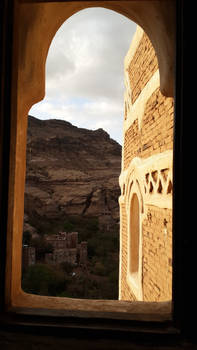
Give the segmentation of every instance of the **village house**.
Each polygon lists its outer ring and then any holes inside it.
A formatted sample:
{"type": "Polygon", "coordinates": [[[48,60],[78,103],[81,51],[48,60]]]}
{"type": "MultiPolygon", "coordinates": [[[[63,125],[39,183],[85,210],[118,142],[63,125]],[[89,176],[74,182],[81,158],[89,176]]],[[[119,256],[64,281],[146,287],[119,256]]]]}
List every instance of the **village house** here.
{"type": "MultiPolygon", "coordinates": [[[[77,266],[83,266],[83,267],[87,265],[87,242],[85,241],[78,243],[78,232],[60,232],[53,235],[45,235],[45,239],[53,248],[53,253],[45,253],[45,264],[59,264],[63,262],[66,262],[72,265],[77,266]]],[[[23,253],[22,257],[23,261],[23,268],[26,269],[31,266],[36,264],[36,248],[31,246],[23,245],[23,253]]]]}
{"type": "Polygon", "coordinates": [[[59,264],[63,262],[67,262],[73,265],[86,265],[87,263],[87,242],[84,242],[78,243],[78,232],[59,232],[58,234],[52,235],[45,235],[45,240],[52,245],[53,249],[53,251],[54,252],[45,254],[45,262],[48,264],[59,264]]]}

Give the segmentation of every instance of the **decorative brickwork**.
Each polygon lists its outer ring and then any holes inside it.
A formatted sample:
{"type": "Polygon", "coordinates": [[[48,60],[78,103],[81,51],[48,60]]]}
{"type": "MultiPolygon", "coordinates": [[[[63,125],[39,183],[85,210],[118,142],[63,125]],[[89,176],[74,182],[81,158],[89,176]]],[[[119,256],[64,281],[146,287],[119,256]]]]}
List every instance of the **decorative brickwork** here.
{"type": "Polygon", "coordinates": [[[159,87],[159,75],[156,54],[146,34],[138,27],[137,32],[125,60],[125,102],[124,135],[122,170],[120,177],[121,195],[119,200],[120,206],[120,295],[120,299],[127,300],[162,301],[171,299],[172,287],[172,204],[173,182],[172,174],[173,142],[173,98],[164,97],[161,93],[159,87]],[[134,198],[139,205],[135,214],[132,205],[134,198]],[[132,243],[138,251],[134,255],[132,243]],[[137,257],[139,261],[135,262],[137,257]],[[131,267],[132,263],[136,265],[131,267]]]}
{"type": "Polygon", "coordinates": [[[143,224],[143,295],[145,301],[157,301],[166,300],[166,295],[171,296],[172,285],[172,281],[171,277],[172,273],[172,215],[171,210],[163,208],[163,209],[153,206],[148,206],[147,217],[143,221],[142,226],[143,224]]]}
{"type": "Polygon", "coordinates": [[[164,97],[159,90],[159,87],[148,100],[146,104],[144,114],[142,120],[141,129],[139,129],[138,119],[136,119],[126,132],[124,142],[124,170],[128,167],[131,161],[135,157],[139,157],[146,158],[154,154],[168,150],[173,148],[173,99],[164,97]]]}
{"type": "Polygon", "coordinates": [[[158,68],[158,65],[157,58],[153,49],[150,41],[145,33],[143,33],[143,35],[139,44],[138,48],[135,53],[133,58],[132,59],[128,68],[128,72],[132,94],[131,98],[133,104],[134,103],[147,83],[150,79],[151,77],[158,68]]]}

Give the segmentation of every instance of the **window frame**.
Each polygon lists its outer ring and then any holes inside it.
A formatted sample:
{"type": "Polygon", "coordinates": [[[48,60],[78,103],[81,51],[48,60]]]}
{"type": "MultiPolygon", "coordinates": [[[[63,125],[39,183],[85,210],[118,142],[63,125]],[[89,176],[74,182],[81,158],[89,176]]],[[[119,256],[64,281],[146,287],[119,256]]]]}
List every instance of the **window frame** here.
{"type": "Polygon", "coordinates": [[[109,339],[128,339],[140,341],[143,334],[143,341],[158,342],[164,344],[169,344],[169,340],[173,343],[186,337],[190,339],[195,335],[195,326],[191,316],[191,310],[197,310],[197,302],[190,297],[196,295],[186,288],[191,277],[192,272],[188,273],[188,267],[195,263],[195,255],[185,251],[185,244],[190,246],[193,253],[195,239],[192,235],[184,237],[184,222],[190,215],[183,215],[187,205],[183,200],[183,186],[186,179],[183,175],[182,168],[186,163],[186,157],[182,150],[188,151],[188,137],[190,130],[186,123],[188,111],[187,107],[188,99],[185,87],[188,81],[187,56],[191,47],[185,39],[189,31],[185,28],[188,6],[184,0],[176,1],[177,13],[177,40],[175,114],[174,149],[174,184],[173,209],[173,289],[172,320],[147,320],[144,316],[140,319],[135,316],[133,320],[119,317],[115,319],[113,315],[108,314],[107,317],[101,313],[90,313],[85,315],[72,312],[65,314],[65,312],[24,308],[15,308],[9,309],[6,299],[5,288],[9,287],[5,285],[6,275],[6,253],[9,254],[6,234],[9,202],[8,197],[9,190],[8,179],[9,174],[15,170],[11,168],[9,160],[10,148],[15,146],[10,144],[10,136],[13,129],[18,126],[11,124],[11,116],[14,112],[11,108],[11,103],[14,93],[12,82],[17,74],[16,69],[12,69],[14,60],[13,51],[17,44],[13,39],[13,30],[16,19],[14,12],[16,1],[12,0],[1,0],[0,17],[1,28],[0,37],[0,47],[2,54],[0,63],[1,83],[0,109],[1,117],[1,146],[0,163],[2,171],[0,180],[1,192],[0,248],[0,323],[1,329],[27,331],[35,334],[39,330],[43,335],[47,332],[57,335],[64,334],[65,337],[72,337],[77,333],[86,338],[104,335],[109,339]]]}

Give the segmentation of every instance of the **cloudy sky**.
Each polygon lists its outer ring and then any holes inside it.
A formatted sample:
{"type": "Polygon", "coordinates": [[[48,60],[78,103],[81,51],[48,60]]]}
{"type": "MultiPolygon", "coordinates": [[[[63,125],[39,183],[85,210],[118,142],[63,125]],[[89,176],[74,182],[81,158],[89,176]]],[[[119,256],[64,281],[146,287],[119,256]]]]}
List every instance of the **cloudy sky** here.
{"type": "Polygon", "coordinates": [[[100,128],[104,128],[112,137],[122,144],[123,104],[124,87],[123,68],[124,56],[126,55],[137,25],[125,17],[118,14],[112,11],[99,8],[93,8],[80,11],[68,19],[60,28],[53,40],[49,51],[46,66],[46,94],[44,100],[31,108],[29,114],[42,119],[48,119],[53,118],[66,120],[77,126],[94,130],[100,128]]]}

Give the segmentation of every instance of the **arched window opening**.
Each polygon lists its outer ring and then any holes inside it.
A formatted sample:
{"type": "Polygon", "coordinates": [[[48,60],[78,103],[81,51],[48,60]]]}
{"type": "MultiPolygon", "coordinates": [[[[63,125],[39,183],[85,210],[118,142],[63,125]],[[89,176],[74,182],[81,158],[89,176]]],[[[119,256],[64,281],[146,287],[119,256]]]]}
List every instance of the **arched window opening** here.
{"type": "Polygon", "coordinates": [[[129,267],[131,275],[135,275],[138,273],[139,265],[139,246],[140,226],[140,218],[139,201],[136,193],[134,193],[132,197],[131,203],[130,216],[130,265],[129,267]]]}
{"type": "MultiPolygon", "coordinates": [[[[108,1],[109,8],[121,13],[142,25],[144,31],[138,27],[135,37],[134,52],[132,47],[126,59],[125,71],[130,85],[126,99],[128,99],[127,117],[124,121],[124,147],[122,164],[123,168],[120,178],[121,187],[125,184],[125,195],[119,198],[121,216],[120,225],[121,229],[120,254],[121,271],[119,281],[119,295],[120,303],[113,303],[111,310],[116,310],[116,304],[120,307],[127,304],[130,309],[130,303],[123,303],[124,300],[133,300],[130,286],[127,279],[130,266],[127,262],[129,245],[128,240],[129,213],[127,209],[130,204],[127,184],[131,184],[132,179],[138,183],[142,194],[137,198],[143,201],[141,217],[142,237],[142,255],[140,255],[138,270],[142,271],[139,282],[143,282],[144,301],[157,301],[170,300],[172,287],[171,278],[172,266],[171,262],[172,248],[172,177],[173,107],[173,78],[174,18],[173,5],[168,13],[154,2],[143,3],[143,12],[136,2],[122,2],[118,3],[108,1]],[[165,275],[150,267],[147,260],[154,255],[154,261],[159,260],[160,265],[164,267],[165,275]],[[155,59],[154,55],[158,57],[159,67],[155,59]],[[145,288],[149,288],[149,292],[145,293],[145,288]],[[154,43],[156,54],[151,43],[154,43]],[[132,178],[129,182],[128,173],[132,178]],[[160,22],[154,19],[160,17],[160,22]],[[168,32],[162,30],[168,27],[168,32]],[[153,239],[156,244],[152,247],[153,239]],[[147,59],[145,55],[151,53],[147,59]],[[154,176],[157,170],[158,177],[154,176]],[[166,275],[168,280],[166,284],[166,275]]],[[[25,165],[27,114],[33,104],[41,100],[44,95],[44,70],[47,54],[51,41],[61,24],[77,11],[86,7],[87,3],[81,2],[77,4],[64,2],[57,3],[22,4],[18,42],[18,70],[13,71],[17,74],[17,94],[13,93],[13,122],[11,144],[12,144],[10,166],[11,171],[9,197],[8,256],[7,260],[8,272],[6,293],[7,305],[43,308],[66,308],[79,310],[78,300],[72,299],[72,308],[69,298],[55,298],[53,306],[50,298],[28,294],[21,290],[21,250],[24,201],[25,165]],[[28,10],[33,5],[33,12],[28,10]]],[[[96,301],[80,301],[80,306],[84,311],[88,305],[89,310],[98,310],[96,301]]],[[[89,204],[92,197],[91,191],[84,211],[90,208],[89,204]]],[[[101,304],[106,306],[105,311],[111,303],[104,300],[101,304]]],[[[33,250],[30,254],[32,261],[35,257],[33,250]]],[[[32,147],[28,155],[32,161],[32,147]]],[[[52,191],[46,195],[49,200],[52,191]]],[[[153,262],[150,266],[159,266],[153,262]]],[[[96,2],[97,6],[104,3],[96,2]]],[[[103,79],[106,83],[111,81],[103,79]]],[[[76,161],[81,161],[79,156],[76,161]]],[[[136,188],[133,193],[138,193],[136,188]]],[[[40,211],[44,206],[40,205],[40,211]]],[[[141,296],[136,300],[142,300],[141,296]]]]}
{"type": "Polygon", "coordinates": [[[43,101],[33,106],[29,112],[27,141],[25,207],[23,242],[23,268],[22,289],[28,293],[51,296],[95,299],[118,299],[119,255],[119,206],[118,199],[121,193],[118,181],[121,170],[121,152],[124,97],[124,59],[137,24],[117,13],[103,8],[84,9],[70,17],[59,29],[50,46],[46,62],[46,95],[43,101]]]}

